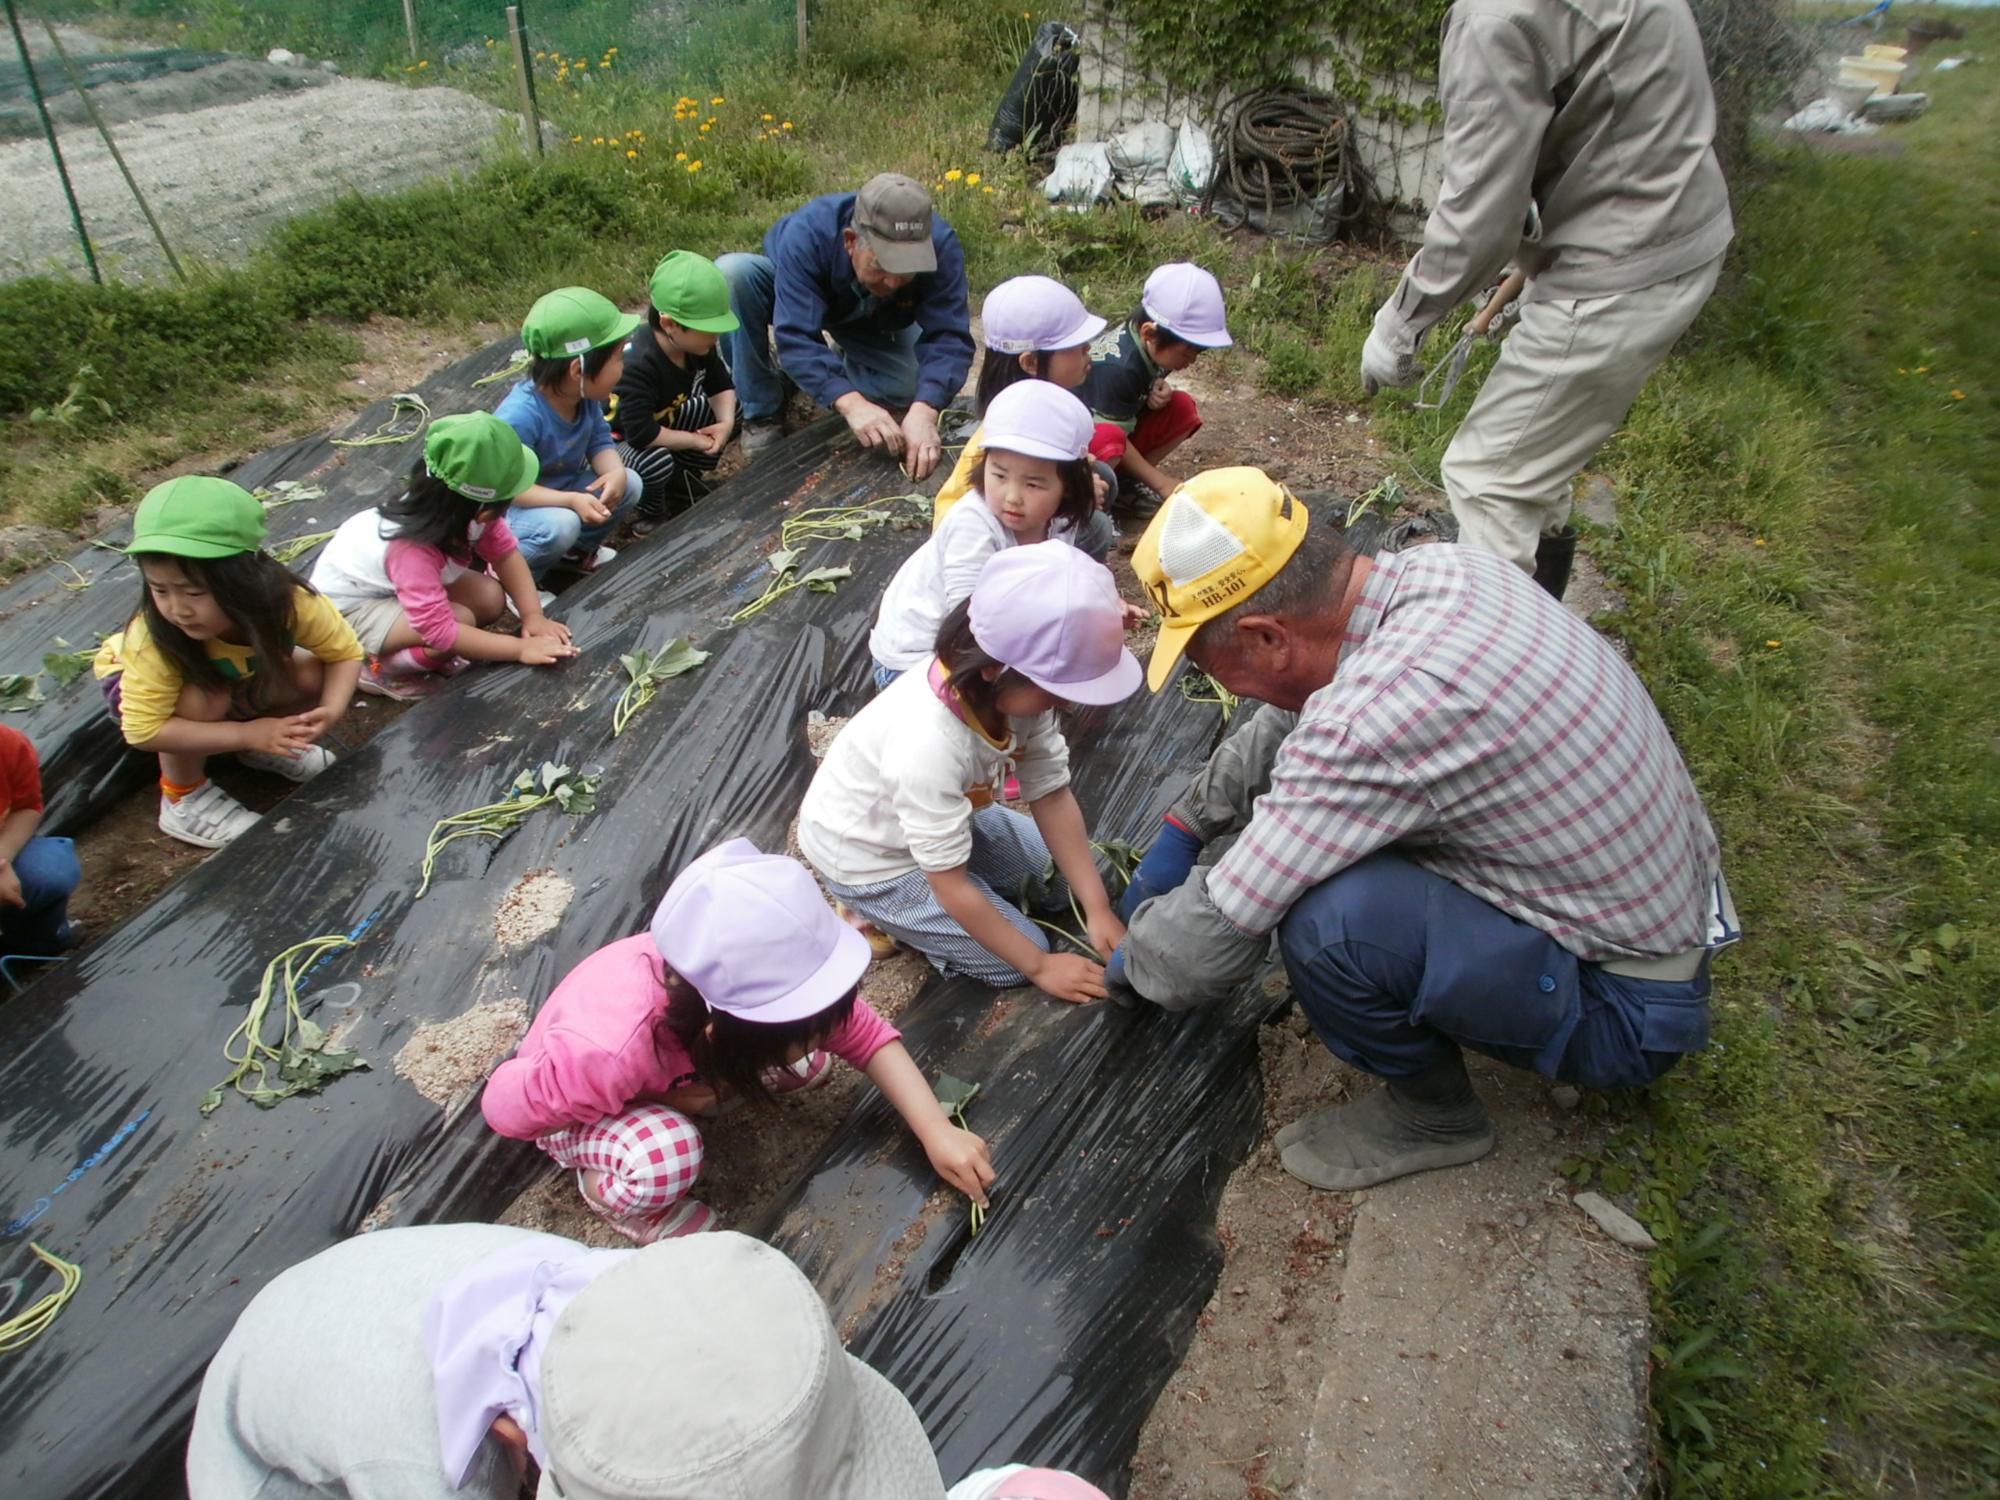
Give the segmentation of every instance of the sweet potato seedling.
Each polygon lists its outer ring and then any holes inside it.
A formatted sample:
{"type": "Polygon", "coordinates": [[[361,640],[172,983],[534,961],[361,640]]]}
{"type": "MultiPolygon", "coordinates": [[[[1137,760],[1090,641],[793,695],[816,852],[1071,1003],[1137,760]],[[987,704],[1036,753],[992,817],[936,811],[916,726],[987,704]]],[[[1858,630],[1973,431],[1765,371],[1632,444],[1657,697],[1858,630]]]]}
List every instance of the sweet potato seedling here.
{"type": "Polygon", "coordinates": [[[199,1110],[205,1116],[221,1106],[231,1088],[264,1109],[296,1094],[316,1092],[334,1077],[369,1065],[351,1049],[329,1048],[327,1032],[300,1012],[298,987],[310,970],[330,954],[356,946],[354,937],[330,933],[287,948],[266,965],[258,992],[246,1015],[224,1043],[224,1058],[235,1066],[228,1077],[204,1095],[199,1110]],[[284,995],[284,1021],[276,1043],[264,1039],[265,1021],[279,988],[284,995]]]}
{"type": "Polygon", "coordinates": [[[534,812],[551,804],[576,817],[594,810],[598,778],[581,774],[568,766],[545,761],[539,769],[524,770],[513,780],[507,796],[498,802],[453,814],[437,822],[432,828],[421,867],[421,882],[415,898],[422,899],[432,881],[437,857],[450,842],[479,835],[501,842],[534,812]]]}
{"type": "MultiPolygon", "coordinates": [[[[969,1130],[966,1111],[981,1089],[980,1083],[966,1081],[949,1074],[941,1074],[934,1087],[934,1094],[949,1119],[961,1129],[969,1130]]],[[[970,1206],[970,1233],[976,1236],[983,1227],[986,1209],[975,1200],[970,1206]]]]}
{"type": "Polygon", "coordinates": [[[642,649],[618,657],[629,679],[614,708],[613,737],[621,735],[633,716],[653,699],[661,683],[698,667],[709,658],[710,653],[696,648],[684,637],[669,641],[656,653],[642,649]]]}

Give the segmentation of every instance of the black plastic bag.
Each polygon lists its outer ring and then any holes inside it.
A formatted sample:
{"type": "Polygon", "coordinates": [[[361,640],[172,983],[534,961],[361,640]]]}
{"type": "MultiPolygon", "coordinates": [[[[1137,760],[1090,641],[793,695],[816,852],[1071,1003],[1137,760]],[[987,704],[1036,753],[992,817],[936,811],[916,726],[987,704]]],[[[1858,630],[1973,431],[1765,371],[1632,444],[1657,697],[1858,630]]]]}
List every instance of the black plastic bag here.
{"type": "Polygon", "coordinates": [[[1050,156],[1076,120],[1079,100],[1078,34],[1063,22],[1050,20],[1042,22],[998,105],[989,132],[987,150],[1005,153],[1025,144],[1038,156],[1050,156]]]}

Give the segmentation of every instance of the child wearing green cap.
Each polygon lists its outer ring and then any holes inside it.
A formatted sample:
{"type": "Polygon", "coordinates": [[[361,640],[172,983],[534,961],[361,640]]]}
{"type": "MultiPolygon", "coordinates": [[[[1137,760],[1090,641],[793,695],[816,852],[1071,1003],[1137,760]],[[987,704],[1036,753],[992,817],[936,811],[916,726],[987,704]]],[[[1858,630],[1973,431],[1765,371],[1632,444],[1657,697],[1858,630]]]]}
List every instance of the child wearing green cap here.
{"type": "Polygon", "coordinates": [[[241,487],[220,478],[186,475],[153,488],[139,505],[129,548],[145,580],[138,609],[122,632],[106,637],[94,662],[95,677],[130,746],[159,754],[162,795],[158,826],[173,839],[211,850],[229,844],[256,822],[258,817],[206,778],[209,756],[233,752],[240,762],[302,783],[331,764],[334,757],[317,742],[348,710],[365,655],[355,633],[332,603],[261,549],[267,520],[263,506],[241,487]]]}
{"type": "Polygon", "coordinates": [[[496,410],[540,461],[539,477],[511,504],[506,518],[532,574],[537,580],[562,561],[586,573],[610,562],[617,552],[603,543],[644,492],[644,482],[619,455],[604,409],[623,372],[625,342],[640,325],[638,316],[621,313],[608,299],[586,288],[570,287],[550,292],[535,302],[521,328],[521,338],[531,358],[528,376],[514,387],[496,410]]]}
{"type": "Polygon", "coordinates": [[[371,656],[359,682],[363,691],[404,700],[427,696],[475,659],[549,665],[577,654],[566,625],[546,619],[533,578],[504,516],[507,506],[536,480],[539,464],[511,427],[492,414],[472,412],[433,421],[407,490],[399,499],[348,518],[321,550],[311,582],[338,606],[371,656]],[[492,630],[511,602],[522,626],[518,637],[492,630]]]}
{"type": "Polygon", "coordinates": [[[649,282],[648,333],[638,334],[627,347],[624,372],[615,390],[609,416],[621,459],[642,478],[644,494],[635,514],[635,531],[641,536],[706,496],[711,486],[704,476],[713,470],[734,426],[737,401],[732,375],[717,347],[719,336],[741,326],[730,308],[727,282],[712,261],[689,251],[676,250],[660,261],[649,282]]]}

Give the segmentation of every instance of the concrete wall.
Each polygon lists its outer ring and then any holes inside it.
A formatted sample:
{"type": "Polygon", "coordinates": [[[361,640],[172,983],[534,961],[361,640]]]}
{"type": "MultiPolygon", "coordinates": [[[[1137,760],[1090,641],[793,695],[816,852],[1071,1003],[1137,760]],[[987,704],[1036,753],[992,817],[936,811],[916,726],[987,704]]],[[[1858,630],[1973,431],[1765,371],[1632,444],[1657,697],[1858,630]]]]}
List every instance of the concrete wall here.
{"type": "MultiPolygon", "coordinates": [[[[1068,13],[1081,36],[1080,95],[1077,141],[1101,140],[1141,120],[1162,119],[1175,126],[1189,116],[1212,127],[1217,108],[1227,100],[1176,88],[1173,81],[1153,75],[1137,59],[1137,50],[1115,0],[1086,0],[1068,13]]],[[[1442,126],[1422,119],[1408,126],[1364,117],[1355,120],[1355,148],[1360,162],[1384,197],[1398,207],[1397,226],[1414,235],[1436,196],[1443,169],[1442,126]]],[[[1435,92],[1429,84],[1385,78],[1377,86],[1392,96],[1419,103],[1435,92]]],[[[1333,81],[1325,64],[1302,62],[1300,71],[1306,84],[1333,92],[1333,81]]]]}

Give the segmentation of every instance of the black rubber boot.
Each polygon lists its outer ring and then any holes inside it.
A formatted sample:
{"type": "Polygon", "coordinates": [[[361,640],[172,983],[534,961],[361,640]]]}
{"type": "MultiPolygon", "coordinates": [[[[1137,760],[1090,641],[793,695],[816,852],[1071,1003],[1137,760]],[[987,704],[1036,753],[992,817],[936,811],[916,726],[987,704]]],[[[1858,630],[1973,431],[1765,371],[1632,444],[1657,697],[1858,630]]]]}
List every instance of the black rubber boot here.
{"type": "Polygon", "coordinates": [[[1571,574],[1578,536],[1575,528],[1566,526],[1560,533],[1542,536],[1537,546],[1534,581],[1559,601],[1563,599],[1571,574]]]}
{"type": "Polygon", "coordinates": [[[1353,1191],[1421,1171],[1470,1163],[1488,1153],[1496,1142],[1490,1119],[1473,1089],[1461,1058],[1456,1057],[1416,1077],[1386,1080],[1381,1088],[1356,1102],[1318,1112],[1278,1132],[1281,1163],[1289,1173],[1312,1186],[1330,1190],[1353,1191]]]}

